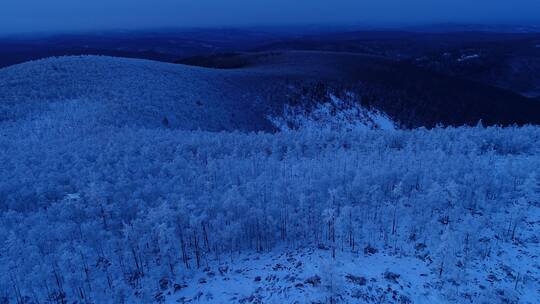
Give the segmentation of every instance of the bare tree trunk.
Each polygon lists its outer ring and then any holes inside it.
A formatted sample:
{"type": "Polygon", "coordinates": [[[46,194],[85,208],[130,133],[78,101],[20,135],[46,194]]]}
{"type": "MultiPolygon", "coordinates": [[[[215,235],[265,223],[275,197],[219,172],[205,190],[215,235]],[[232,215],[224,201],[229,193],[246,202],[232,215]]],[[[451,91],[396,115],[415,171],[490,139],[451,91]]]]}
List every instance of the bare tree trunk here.
{"type": "Polygon", "coordinates": [[[87,283],[90,290],[91,292],[92,290],[92,289],[90,281],[89,268],[86,257],[84,255],[81,250],[80,253],[80,254],[83,266],[83,270],[85,274],[85,278],[87,283]]]}
{"type": "Polygon", "coordinates": [[[22,296],[20,290],[20,289],[13,275],[11,273],[10,278],[12,282],[13,288],[15,293],[17,304],[22,304],[23,302],[22,296]]]}
{"type": "Polygon", "coordinates": [[[197,268],[200,268],[200,261],[201,255],[199,246],[198,241],[198,239],[195,230],[193,230],[193,235],[195,250],[196,262],[197,268]]]}
{"type": "Polygon", "coordinates": [[[206,252],[210,252],[210,248],[209,243],[207,229],[205,224],[203,221],[202,225],[203,235],[204,236],[205,248],[206,252]]]}
{"type": "Polygon", "coordinates": [[[189,264],[188,256],[186,250],[186,246],[185,242],[182,231],[180,234],[180,238],[182,254],[182,259],[184,264],[186,268],[186,269],[190,269],[189,264]]]}

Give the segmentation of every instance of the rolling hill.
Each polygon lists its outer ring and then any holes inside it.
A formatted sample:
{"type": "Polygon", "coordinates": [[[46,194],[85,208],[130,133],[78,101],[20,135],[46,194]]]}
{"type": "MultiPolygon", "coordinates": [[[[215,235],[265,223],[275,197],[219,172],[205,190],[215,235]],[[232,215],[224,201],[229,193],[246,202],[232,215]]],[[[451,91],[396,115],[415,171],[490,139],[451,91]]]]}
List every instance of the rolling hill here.
{"type": "Polygon", "coordinates": [[[481,119],[487,124],[521,124],[538,122],[538,102],[504,90],[380,57],[340,52],[288,51],[191,58],[191,66],[136,59],[91,56],[50,58],[0,69],[0,303],[303,303],[537,303],[540,278],[538,229],[540,225],[540,128],[533,126],[394,129],[394,122],[404,127],[473,124],[481,119]]]}
{"type": "Polygon", "coordinates": [[[278,52],[232,54],[203,57],[195,57],[183,60],[178,63],[232,70],[263,71],[267,74],[279,75],[294,84],[296,80],[298,90],[290,92],[294,97],[289,99],[288,103],[306,103],[321,101],[326,91],[342,92],[354,92],[363,106],[376,108],[386,113],[406,127],[432,127],[438,124],[447,125],[473,125],[481,121],[487,125],[536,124],[540,123],[540,105],[536,100],[522,96],[513,92],[478,82],[448,75],[420,67],[406,62],[389,59],[384,57],[343,52],[299,51],[284,51],[278,52]],[[312,82],[308,85],[302,79],[308,79],[312,82]]]}
{"type": "MultiPolygon", "coordinates": [[[[97,105],[100,109],[99,118],[104,124],[121,125],[137,125],[149,127],[162,127],[164,122],[168,127],[185,129],[226,130],[238,129],[249,130],[259,130],[271,128],[264,118],[263,109],[257,103],[257,99],[251,95],[249,90],[241,90],[244,73],[232,71],[219,71],[164,63],[145,60],[90,56],[45,59],[14,66],[0,70],[0,119],[15,119],[46,108],[46,103],[80,100],[97,105]]],[[[253,79],[255,84],[258,75],[246,76],[253,79]]]]}
{"type": "Polygon", "coordinates": [[[485,125],[540,124],[540,104],[536,101],[505,90],[423,69],[403,62],[398,62],[381,57],[348,53],[300,51],[230,54],[224,56],[196,57],[174,64],[146,60],[93,56],[60,57],[29,62],[0,70],[0,120],[14,120],[46,110],[49,102],[79,101],[94,105],[100,123],[119,126],[125,125],[218,131],[222,130],[269,131],[275,129],[267,117],[281,115],[286,106],[303,107],[309,112],[319,104],[330,102],[333,96],[350,101],[364,108],[382,112],[404,127],[432,127],[436,125],[475,125],[481,120],[485,125]]]}

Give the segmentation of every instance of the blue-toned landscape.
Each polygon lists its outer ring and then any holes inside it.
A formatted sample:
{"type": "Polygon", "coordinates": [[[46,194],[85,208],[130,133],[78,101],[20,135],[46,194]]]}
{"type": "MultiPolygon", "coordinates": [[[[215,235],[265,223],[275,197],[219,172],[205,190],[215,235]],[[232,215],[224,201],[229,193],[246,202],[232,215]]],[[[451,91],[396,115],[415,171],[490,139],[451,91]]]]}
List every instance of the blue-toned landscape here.
{"type": "Polygon", "coordinates": [[[35,0],[7,2],[0,25],[0,304],[148,303],[540,303],[540,19],[540,6],[535,1],[521,0],[511,9],[503,1],[470,3],[461,0],[428,5],[422,0],[412,0],[408,5],[392,0],[379,4],[318,1],[251,3],[239,0],[227,5],[207,0],[195,5],[167,0],[156,4],[117,2],[74,3],[60,0],[47,5],[35,0]]]}

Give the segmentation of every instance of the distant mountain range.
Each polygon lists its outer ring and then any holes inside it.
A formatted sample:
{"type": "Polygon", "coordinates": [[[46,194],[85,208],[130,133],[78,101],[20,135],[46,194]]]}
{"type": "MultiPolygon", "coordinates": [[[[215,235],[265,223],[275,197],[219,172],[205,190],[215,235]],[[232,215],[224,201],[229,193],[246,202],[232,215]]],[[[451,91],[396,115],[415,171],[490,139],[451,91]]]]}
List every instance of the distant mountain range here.
{"type": "Polygon", "coordinates": [[[130,113],[143,112],[130,118],[120,115],[116,120],[159,125],[166,115],[171,126],[192,128],[196,111],[186,116],[185,109],[177,101],[200,104],[194,108],[212,112],[213,103],[227,106],[225,118],[209,119],[212,130],[238,128],[249,130],[264,130],[273,129],[265,117],[282,112],[284,105],[302,106],[309,110],[317,104],[328,102],[331,95],[341,97],[353,92],[362,107],[384,112],[403,127],[474,124],[481,120],[485,124],[538,124],[540,120],[540,34],[530,27],[525,31],[488,27],[440,25],[427,28],[409,28],[397,31],[381,30],[324,31],[312,29],[308,32],[264,29],[244,30],[233,29],[148,32],[131,33],[127,32],[81,34],[33,38],[0,38],[0,66],[7,66],[30,60],[53,56],[91,54],[139,58],[204,67],[200,69],[156,63],[98,58],[76,58],[41,61],[0,70],[0,99],[5,117],[14,111],[5,104],[22,99],[70,99],[83,97],[96,101],[107,101],[108,107],[117,102],[116,108],[126,112],[125,103],[135,101],[130,107],[130,113]],[[191,85],[185,89],[192,82],[201,82],[201,86],[191,85]],[[122,90],[126,87],[137,87],[129,91],[122,90]],[[22,77],[13,71],[23,71],[22,77]],[[20,94],[25,91],[37,95],[20,94]]]}

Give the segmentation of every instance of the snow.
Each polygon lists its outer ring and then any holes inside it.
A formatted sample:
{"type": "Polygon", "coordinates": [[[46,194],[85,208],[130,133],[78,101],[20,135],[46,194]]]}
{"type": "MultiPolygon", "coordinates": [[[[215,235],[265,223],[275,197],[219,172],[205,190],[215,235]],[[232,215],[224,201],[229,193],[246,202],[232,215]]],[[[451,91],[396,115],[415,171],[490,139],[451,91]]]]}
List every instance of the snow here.
{"type": "Polygon", "coordinates": [[[396,123],[386,114],[380,111],[370,111],[369,110],[368,115],[370,119],[373,123],[375,127],[375,129],[386,130],[395,130],[396,128],[396,123]]]}
{"type": "MultiPolygon", "coordinates": [[[[0,69],[0,120],[14,120],[47,111],[50,107],[64,102],[86,103],[95,110],[93,118],[99,119],[100,124],[116,126],[134,125],[145,127],[162,127],[165,121],[167,126],[174,129],[220,131],[224,130],[265,131],[274,129],[267,116],[276,116],[276,112],[286,107],[286,97],[297,88],[283,81],[273,65],[239,70],[229,70],[211,69],[137,59],[116,58],[103,56],[72,56],[45,59],[0,69]]],[[[366,126],[384,129],[393,128],[391,118],[375,109],[360,109],[342,110],[340,119],[352,119],[352,115],[362,116],[366,126]]],[[[328,102],[331,107],[340,107],[343,101],[337,102],[333,95],[320,103],[328,102]]],[[[321,105],[318,110],[321,115],[326,105],[321,105]]]]}
{"type": "Polygon", "coordinates": [[[432,279],[429,267],[419,259],[407,257],[398,258],[381,253],[372,254],[341,252],[333,260],[330,251],[318,249],[283,249],[267,253],[247,253],[234,256],[234,260],[211,265],[187,278],[181,285],[186,286],[174,292],[174,288],[165,292],[168,303],[186,303],[197,299],[205,303],[241,302],[252,303],[310,303],[320,301],[326,302],[332,296],[342,302],[349,303],[364,299],[366,302],[383,301],[390,302],[394,299],[401,299],[405,304],[408,299],[412,303],[431,303],[442,300],[430,292],[427,287],[432,279]],[[391,274],[397,274],[395,279],[391,274]],[[321,282],[315,282],[318,277],[321,282]]]}
{"type": "Polygon", "coordinates": [[[516,127],[473,127],[402,130],[385,113],[366,107],[353,94],[330,92],[323,103],[284,106],[270,118],[282,132],[247,132],[262,129],[253,112],[242,113],[250,94],[236,91],[240,79],[260,76],[261,70],[224,72],[138,60],[97,57],[70,57],[44,60],[0,70],[0,274],[0,303],[153,303],[301,303],[312,302],[363,303],[540,303],[540,128],[532,126],[516,127]],[[164,108],[172,126],[162,125],[164,108]],[[202,110],[196,99],[205,96],[202,110]]]}
{"type": "Polygon", "coordinates": [[[30,113],[39,113],[48,108],[50,103],[75,101],[94,104],[98,108],[101,123],[115,126],[134,125],[149,127],[161,127],[164,117],[168,119],[170,128],[194,130],[199,129],[213,131],[242,129],[247,131],[268,130],[271,126],[265,119],[263,102],[256,102],[265,98],[264,92],[273,86],[263,71],[217,70],[137,59],[116,58],[101,56],[73,56],[44,59],[0,69],[0,120],[24,117],[30,113]]]}
{"type": "Polygon", "coordinates": [[[471,60],[480,58],[480,56],[479,54],[475,54],[465,55],[465,54],[456,60],[459,62],[462,62],[471,60]]]}
{"type": "Polygon", "coordinates": [[[458,282],[452,280],[448,286],[443,286],[437,271],[428,260],[421,259],[417,256],[404,256],[390,252],[378,252],[371,254],[360,251],[338,251],[334,259],[329,249],[290,249],[284,248],[265,253],[247,253],[235,254],[222,263],[211,263],[202,270],[193,272],[182,280],[182,288],[176,291],[172,288],[163,291],[168,303],[191,303],[191,301],[209,303],[220,303],[224,301],[246,303],[309,303],[328,302],[331,297],[339,303],[352,303],[360,301],[364,303],[465,303],[480,301],[487,302],[494,301],[493,293],[499,293],[501,302],[532,303],[539,303],[540,283],[538,273],[539,265],[535,257],[540,250],[537,232],[540,227],[540,208],[535,208],[528,217],[531,224],[527,232],[528,236],[536,239],[526,251],[535,253],[531,256],[523,252],[523,247],[519,244],[504,245],[488,259],[474,263],[462,279],[466,279],[471,285],[460,286],[458,282]],[[309,278],[320,277],[320,284],[314,285],[307,283],[309,278]],[[397,279],[393,280],[393,274],[397,275],[397,279]]]}
{"type": "Polygon", "coordinates": [[[343,97],[339,97],[331,93],[328,94],[328,102],[316,104],[312,109],[305,105],[293,106],[286,105],[282,114],[269,117],[269,120],[279,129],[283,131],[291,129],[315,128],[345,129],[350,128],[372,130],[393,130],[397,129],[397,123],[392,120],[387,114],[379,110],[366,108],[361,105],[360,99],[350,92],[346,92],[343,97]]]}
{"type": "Polygon", "coordinates": [[[6,178],[0,185],[0,214],[2,251],[0,269],[2,296],[15,299],[9,276],[14,276],[23,296],[50,297],[40,282],[50,282],[48,288],[63,294],[69,299],[79,299],[78,287],[96,302],[114,302],[147,303],[166,296],[168,301],[191,298],[202,292],[200,303],[238,302],[247,298],[246,303],[289,303],[332,296],[344,303],[357,301],[353,296],[380,299],[374,303],[397,303],[391,295],[417,303],[497,303],[501,302],[538,303],[540,268],[538,263],[540,218],[538,183],[540,129],[534,127],[518,128],[474,128],[382,131],[363,128],[335,129],[304,128],[273,134],[218,133],[132,127],[106,128],[87,121],[83,103],[59,106],[38,120],[2,123],[0,142],[0,174],[6,178]],[[346,280],[349,274],[370,279],[365,288],[346,280]],[[336,221],[336,242],[329,240],[327,226],[336,221]],[[322,285],[306,287],[306,280],[318,274],[322,285]],[[54,272],[60,272],[63,284],[59,290],[55,283],[54,272]],[[400,275],[396,283],[383,277],[386,272],[400,275]],[[221,276],[219,266],[227,266],[232,270],[221,276]],[[353,233],[356,246],[349,246],[349,232],[353,233]],[[187,286],[174,294],[174,283],[187,286]],[[162,279],[169,281],[165,290],[159,288],[162,279]],[[261,276],[261,283],[252,282],[256,276],[261,276]],[[87,264],[89,279],[81,265],[87,264]],[[257,222],[262,235],[257,238],[257,222]],[[300,260],[303,267],[293,267],[300,260]],[[335,247],[336,259],[330,256],[335,247]]]}

